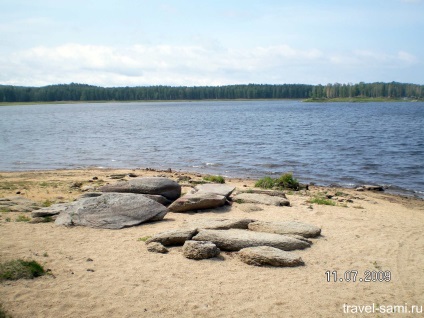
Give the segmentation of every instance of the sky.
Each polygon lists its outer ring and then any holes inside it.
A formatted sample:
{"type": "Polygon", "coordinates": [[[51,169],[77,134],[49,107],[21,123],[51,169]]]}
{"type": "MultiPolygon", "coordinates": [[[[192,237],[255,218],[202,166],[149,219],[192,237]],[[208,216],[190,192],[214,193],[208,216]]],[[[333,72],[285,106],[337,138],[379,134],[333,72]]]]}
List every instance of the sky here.
{"type": "Polygon", "coordinates": [[[0,85],[41,86],[53,84],[80,83],[107,87],[120,86],[144,86],[157,85],[190,86],[245,84],[311,84],[377,82],[399,82],[424,84],[424,0],[292,0],[71,0],[0,0],[0,85]]]}

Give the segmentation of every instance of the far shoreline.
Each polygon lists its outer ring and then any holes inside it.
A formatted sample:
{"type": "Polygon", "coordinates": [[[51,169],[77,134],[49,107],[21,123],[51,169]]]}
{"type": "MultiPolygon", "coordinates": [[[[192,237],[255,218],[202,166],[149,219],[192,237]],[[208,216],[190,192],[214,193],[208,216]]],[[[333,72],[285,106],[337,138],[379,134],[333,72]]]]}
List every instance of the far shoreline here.
{"type": "Polygon", "coordinates": [[[127,104],[138,103],[176,103],[180,102],[182,103],[205,102],[232,102],[230,101],[238,102],[261,101],[296,101],[308,103],[333,103],[337,102],[342,103],[363,103],[384,102],[382,103],[401,102],[409,103],[418,102],[424,102],[424,99],[398,98],[392,98],[378,97],[374,98],[364,97],[347,97],[345,98],[298,98],[287,98],[289,99],[281,98],[245,99],[242,98],[238,99],[207,99],[185,100],[111,100],[98,100],[76,101],[71,100],[65,101],[49,101],[41,102],[43,101],[17,102],[0,102],[0,106],[20,106],[43,105],[53,105],[76,104],[112,104],[123,103],[127,104]]]}

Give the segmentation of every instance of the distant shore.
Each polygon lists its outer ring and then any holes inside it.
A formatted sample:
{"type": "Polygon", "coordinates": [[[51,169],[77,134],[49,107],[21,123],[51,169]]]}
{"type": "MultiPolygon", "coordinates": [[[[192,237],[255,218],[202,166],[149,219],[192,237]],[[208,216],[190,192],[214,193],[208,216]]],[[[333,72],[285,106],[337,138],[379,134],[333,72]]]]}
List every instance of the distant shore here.
{"type": "Polygon", "coordinates": [[[325,103],[339,102],[358,103],[387,102],[423,102],[424,99],[396,98],[392,98],[378,97],[374,98],[364,97],[347,97],[345,98],[319,98],[297,99],[290,98],[286,99],[280,98],[273,99],[269,98],[261,99],[212,99],[190,100],[104,100],[82,101],[57,101],[35,102],[0,102],[0,106],[14,106],[37,105],[69,104],[101,104],[105,103],[109,104],[116,103],[154,103],[191,102],[212,102],[235,101],[279,101],[277,100],[286,101],[299,101],[308,103],[312,102],[325,103]]]}

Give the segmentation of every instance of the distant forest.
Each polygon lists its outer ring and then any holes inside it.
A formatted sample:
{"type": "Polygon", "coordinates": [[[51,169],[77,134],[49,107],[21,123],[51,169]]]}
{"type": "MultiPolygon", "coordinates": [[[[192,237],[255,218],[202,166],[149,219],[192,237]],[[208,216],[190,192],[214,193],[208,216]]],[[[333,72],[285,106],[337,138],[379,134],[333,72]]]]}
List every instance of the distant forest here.
{"type": "Polygon", "coordinates": [[[232,85],[222,86],[196,86],[192,87],[180,86],[151,86],[129,87],[100,87],[83,84],[64,84],[39,87],[28,87],[0,85],[0,102],[43,102],[66,101],[136,101],[159,100],[203,100],[226,99],[304,99],[311,98],[322,99],[363,97],[372,98],[399,98],[420,99],[424,98],[424,85],[393,82],[387,83],[378,82],[374,83],[361,83],[355,84],[338,84],[316,85],[294,84],[271,85],[265,84],[232,85]]]}

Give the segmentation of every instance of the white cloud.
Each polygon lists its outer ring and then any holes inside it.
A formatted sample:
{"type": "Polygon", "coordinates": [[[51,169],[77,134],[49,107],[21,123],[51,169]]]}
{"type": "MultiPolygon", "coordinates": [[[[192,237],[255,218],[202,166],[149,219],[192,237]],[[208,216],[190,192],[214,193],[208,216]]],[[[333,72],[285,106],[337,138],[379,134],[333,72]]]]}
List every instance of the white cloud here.
{"type": "MultiPolygon", "coordinates": [[[[192,45],[188,46],[176,45],[136,45],[118,48],[109,46],[86,45],[70,43],[54,47],[39,46],[10,55],[0,62],[0,84],[27,85],[41,85],[76,82],[105,86],[168,85],[219,85],[243,83],[322,83],[325,75],[331,82],[339,80],[341,70],[351,68],[363,69],[367,67],[380,68],[389,68],[393,65],[410,65],[418,62],[417,58],[403,50],[394,55],[369,51],[358,51],[335,54],[327,54],[317,49],[298,49],[288,45],[260,46],[245,49],[227,48],[216,46],[192,45]],[[337,74],[333,80],[331,80],[331,74],[337,74]]],[[[348,81],[356,81],[349,77],[348,81]]]]}

